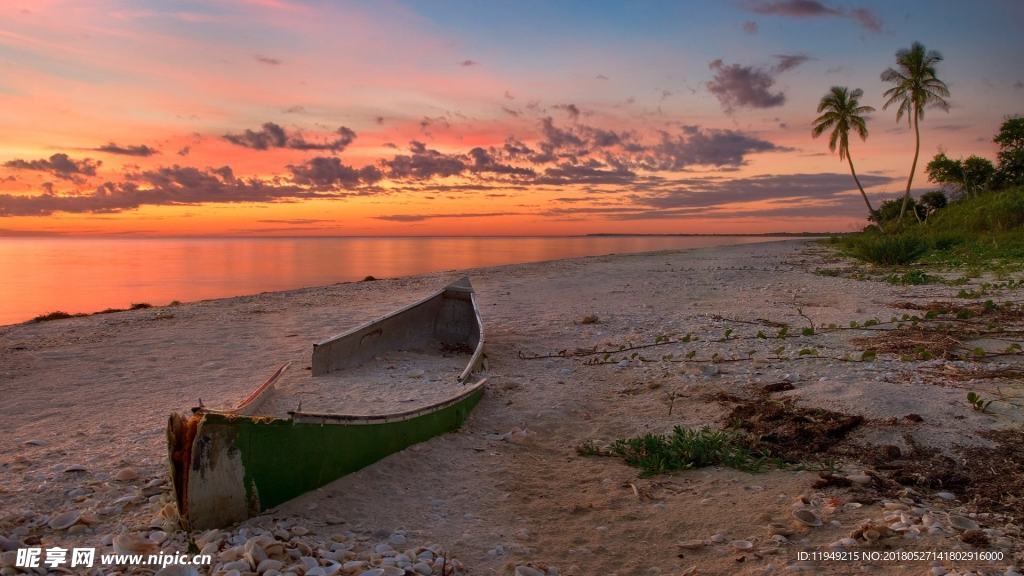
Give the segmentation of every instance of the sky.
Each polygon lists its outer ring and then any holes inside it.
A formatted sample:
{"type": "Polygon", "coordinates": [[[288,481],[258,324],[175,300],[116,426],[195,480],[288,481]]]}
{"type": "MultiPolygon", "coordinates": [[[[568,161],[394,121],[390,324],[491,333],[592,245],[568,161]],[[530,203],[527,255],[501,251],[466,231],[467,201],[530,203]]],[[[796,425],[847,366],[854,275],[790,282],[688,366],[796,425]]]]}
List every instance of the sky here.
{"type": "Polygon", "coordinates": [[[862,103],[878,109],[869,117],[869,139],[850,144],[856,169],[874,203],[901,194],[913,159],[913,132],[883,108],[881,72],[894,64],[894,53],[917,40],[944,55],[937,71],[950,87],[950,109],[926,111],[915,191],[931,189],[922,168],[933,154],[995,156],[992,138],[1004,118],[1024,112],[1024,4],[1017,0],[892,2],[813,0],[746,0],[655,2],[541,1],[303,2],[298,0],[146,1],[4,0],[0,13],[0,236],[37,235],[213,236],[460,235],[564,235],[598,233],[742,233],[856,230],[865,224],[866,209],[845,163],[809,133],[819,99],[834,84],[864,89],[862,103]]]}

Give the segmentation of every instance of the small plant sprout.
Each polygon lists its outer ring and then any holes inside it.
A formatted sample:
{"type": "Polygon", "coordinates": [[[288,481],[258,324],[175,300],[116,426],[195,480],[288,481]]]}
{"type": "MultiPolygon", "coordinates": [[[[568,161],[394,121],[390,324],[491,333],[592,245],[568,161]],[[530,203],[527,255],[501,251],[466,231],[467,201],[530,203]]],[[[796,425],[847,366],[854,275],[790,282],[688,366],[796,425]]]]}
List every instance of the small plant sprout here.
{"type": "Polygon", "coordinates": [[[979,411],[984,413],[993,401],[984,399],[974,391],[967,392],[967,400],[974,410],[979,411]]]}

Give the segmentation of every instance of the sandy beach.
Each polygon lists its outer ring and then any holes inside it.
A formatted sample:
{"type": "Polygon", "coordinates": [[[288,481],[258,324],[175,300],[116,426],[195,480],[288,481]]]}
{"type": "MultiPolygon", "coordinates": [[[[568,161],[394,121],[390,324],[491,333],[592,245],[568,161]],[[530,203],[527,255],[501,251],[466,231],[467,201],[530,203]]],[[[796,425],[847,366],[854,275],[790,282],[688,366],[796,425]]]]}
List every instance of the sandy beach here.
{"type": "MultiPolygon", "coordinates": [[[[484,398],[462,430],[412,447],[222,534],[211,549],[221,553],[262,527],[318,543],[348,541],[358,550],[372,550],[380,541],[409,547],[434,543],[463,564],[468,574],[512,574],[517,566],[532,565],[538,574],[591,575],[853,573],[941,574],[931,560],[798,562],[799,550],[1000,551],[1002,561],[938,562],[944,569],[999,574],[1024,563],[1021,515],[975,506],[959,489],[934,485],[900,486],[891,477],[916,465],[933,468],[940,457],[963,463],[964,450],[999,454],[1000,442],[990,433],[1024,424],[1024,411],[1003,401],[972,411],[965,394],[1022,396],[1019,354],[971,362],[936,357],[909,361],[882,350],[874,361],[861,361],[865,339],[879,336],[863,323],[923,312],[905,305],[968,301],[956,295],[993,279],[983,275],[964,285],[905,286],[851,278],[846,263],[811,241],[790,240],[750,245],[574,259],[469,270],[486,326],[489,379],[484,398]],[[645,477],[618,458],[578,455],[577,446],[685,427],[724,426],[744,413],[754,422],[765,404],[824,411],[804,424],[812,431],[830,413],[864,418],[843,431],[808,437],[807,466],[771,467],[757,474],[716,467],[645,477]],[[659,337],[688,342],[643,349],[638,355],[589,353],[654,342],[659,337]],[[793,519],[794,509],[811,510],[822,526],[807,526],[793,519]],[[822,482],[822,463],[844,481],[822,482]],[[908,455],[921,456],[893,472],[890,461],[910,461],[908,455]],[[774,338],[784,324],[796,337],[774,338]],[[863,536],[866,522],[883,534],[863,536]],[[991,377],[971,376],[982,369],[1001,373],[991,377]]],[[[0,441],[0,542],[12,551],[17,542],[105,547],[121,533],[139,533],[166,549],[185,547],[185,537],[167,523],[166,416],[201,403],[213,407],[232,407],[285,361],[308,367],[311,344],[425,296],[463,273],[453,272],[343,284],[0,328],[0,399],[5,433],[0,441]],[[80,514],[69,528],[52,528],[56,515],[80,514]]],[[[1018,286],[981,299],[1022,302],[1024,290],[1018,286]]],[[[992,351],[1007,343],[980,343],[992,351]]]]}

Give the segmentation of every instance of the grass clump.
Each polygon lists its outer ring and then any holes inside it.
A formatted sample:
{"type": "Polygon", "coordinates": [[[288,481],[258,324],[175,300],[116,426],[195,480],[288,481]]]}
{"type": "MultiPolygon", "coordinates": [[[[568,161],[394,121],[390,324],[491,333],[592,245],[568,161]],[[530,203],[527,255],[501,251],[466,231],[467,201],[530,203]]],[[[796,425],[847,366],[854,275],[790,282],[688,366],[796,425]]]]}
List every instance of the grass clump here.
{"type": "Polygon", "coordinates": [[[37,316],[30,321],[34,323],[66,319],[81,316],[83,314],[72,314],[62,311],[55,311],[50,313],[37,316]]]}
{"type": "Polygon", "coordinates": [[[707,427],[692,429],[676,426],[670,434],[664,435],[652,434],[615,441],[607,451],[609,455],[622,457],[627,464],[643,469],[643,475],[653,475],[672,471],[711,466],[725,466],[746,471],[757,471],[763,468],[768,459],[752,451],[744,445],[737,433],[726,430],[718,430],[707,427]]]}
{"type": "Polygon", "coordinates": [[[842,239],[840,243],[848,253],[861,260],[882,265],[904,265],[915,261],[928,251],[928,246],[918,234],[885,234],[878,232],[865,232],[858,235],[852,235],[842,239]]]}

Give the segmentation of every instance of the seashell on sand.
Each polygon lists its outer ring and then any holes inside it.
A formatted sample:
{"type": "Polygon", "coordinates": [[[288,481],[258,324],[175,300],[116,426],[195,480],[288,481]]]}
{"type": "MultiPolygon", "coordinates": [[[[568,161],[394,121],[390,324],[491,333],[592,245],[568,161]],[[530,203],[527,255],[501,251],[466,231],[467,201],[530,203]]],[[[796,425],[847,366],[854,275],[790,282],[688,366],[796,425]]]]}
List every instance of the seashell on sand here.
{"type": "Polygon", "coordinates": [[[822,525],[822,521],[820,517],[811,510],[804,508],[793,510],[792,514],[793,518],[806,526],[817,527],[822,525]]]}
{"type": "Polygon", "coordinates": [[[66,529],[77,523],[81,517],[81,513],[75,509],[58,515],[50,519],[48,525],[51,529],[58,530],[66,529]]]}
{"type": "Polygon", "coordinates": [[[976,530],[980,527],[976,522],[969,518],[963,516],[950,514],[949,518],[949,522],[952,527],[958,530],[964,531],[969,530],[976,530]]]}
{"type": "Polygon", "coordinates": [[[120,470],[115,474],[114,479],[123,482],[127,482],[135,480],[139,478],[138,472],[134,469],[130,467],[127,467],[120,470]]]}
{"type": "Polygon", "coordinates": [[[854,539],[849,537],[845,537],[831,543],[829,546],[833,548],[845,548],[856,547],[859,543],[854,539]]]}
{"type": "Polygon", "coordinates": [[[116,553],[121,554],[151,554],[156,553],[158,546],[147,538],[136,534],[126,533],[115,536],[112,541],[112,545],[116,553]]]}

